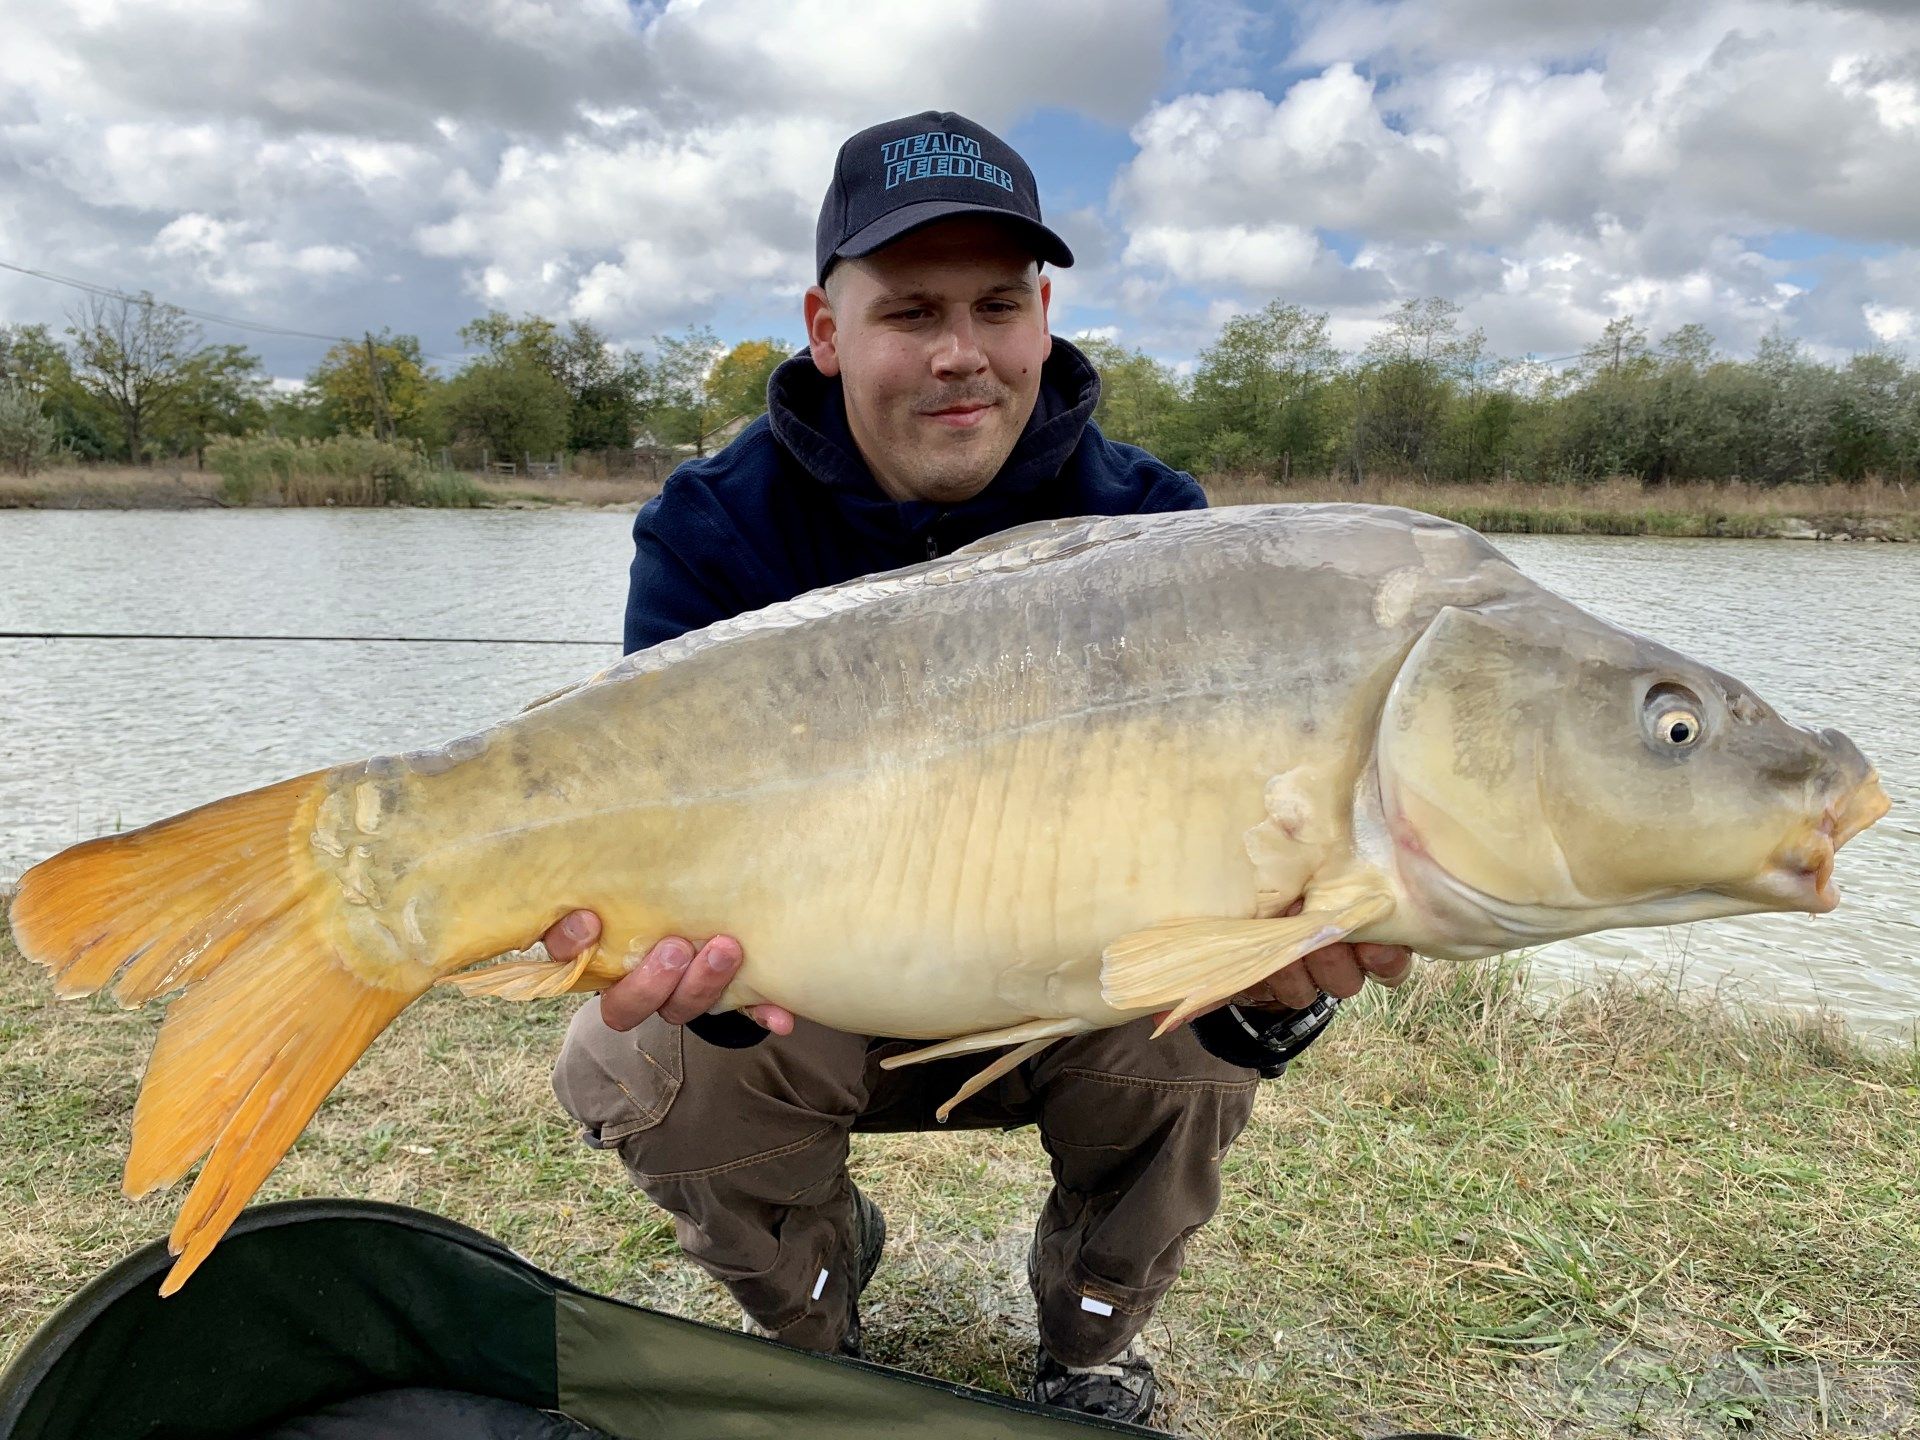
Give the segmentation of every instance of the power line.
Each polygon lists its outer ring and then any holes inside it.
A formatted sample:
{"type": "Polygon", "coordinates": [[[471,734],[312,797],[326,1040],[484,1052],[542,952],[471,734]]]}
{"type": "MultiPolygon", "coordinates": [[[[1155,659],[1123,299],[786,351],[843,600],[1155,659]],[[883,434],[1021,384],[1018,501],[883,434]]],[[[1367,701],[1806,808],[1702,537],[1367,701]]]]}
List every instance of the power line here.
{"type": "MultiPolygon", "coordinates": [[[[103,297],[135,304],[159,304],[195,319],[245,332],[307,339],[336,343],[359,344],[352,337],[293,329],[225,315],[160,299],[147,292],[132,294],[114,287],[0,260],[0,268],[103,297]]],[[[422,358],[442,360],[451,363],[466,359],[466,355],[453,355],[422,351],[422,358]]]]}
{"type": "Polygon", "coordinates": [[[1,268],[105,297],[137,304],[160,304],[197,319],[245,331],[335,342],[342,341],[353,343],[349,337],[296,330],[222,315],[157,299],[150,294],[130,294],[112,287],[50,272],[0,261],[1,268]]]}
{"type": "Polygon", "coordinates": [[[368,643],[586,646],[605,647],[619,643],[610,639],[574,639],[531,637],[469,637],[369,635],[275,635],[187,633],[0,630],[0,639],[82,639],[148,641],[206,641],[272,643],[368,643]]]}

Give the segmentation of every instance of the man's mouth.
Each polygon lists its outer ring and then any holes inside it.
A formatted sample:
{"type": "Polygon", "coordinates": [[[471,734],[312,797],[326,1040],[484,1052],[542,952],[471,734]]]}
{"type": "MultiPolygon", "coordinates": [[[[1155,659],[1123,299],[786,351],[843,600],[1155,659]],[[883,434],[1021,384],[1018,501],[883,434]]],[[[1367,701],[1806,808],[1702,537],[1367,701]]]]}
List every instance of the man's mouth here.
{"type": "Polygon", "coordinates": [[[993,407],[993,403],[985,401],[968,401],[934,410],[922,412],[923,416],[933,422],[953,428],[968,428],[978,424],[993,407]]]}

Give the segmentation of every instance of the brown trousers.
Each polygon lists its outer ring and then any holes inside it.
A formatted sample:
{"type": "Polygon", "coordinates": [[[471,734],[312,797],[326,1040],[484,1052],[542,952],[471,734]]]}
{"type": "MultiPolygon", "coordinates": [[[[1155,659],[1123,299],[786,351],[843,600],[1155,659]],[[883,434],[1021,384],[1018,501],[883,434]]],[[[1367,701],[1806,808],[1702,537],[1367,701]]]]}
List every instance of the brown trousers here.
{"type": "MultiPolygon", "coordinates": [[[[876,1041],[801,1021],[795,1032],[740,1051],[713,1046],[655,1018],[624,1034],[604,1025],[596,997],[576,1013],[553,1074],[556,1096],[596,1147],[615,1149],[645,1194],[673,1215],[682,1250],[728,1288],[747,1314],[787,1343],[813,1350],[833,1349],[848,1326],[854,1280],[851,1187],[846,1168],[850,1133],[935,1129],[934,1112],[992,1053],[883,1072],[877,1061],[926,1042],[876,1041]]],[[[1186,1239],[1212,1216],[1220,1200],[1219,1161],[1250,1117],[1257,1077],[1206,1053],[1186,1026],[1157,1042],[1145,1021],[1063,1040],[963,1104],[948,1123],[953,1129],[1037,1125],[1055,1180],[1036,1229],[1032,1271],[1042,1343],[1070,1366],[1103,1363],[1125,1347],[1178,1276],[1186,1239]]]]}

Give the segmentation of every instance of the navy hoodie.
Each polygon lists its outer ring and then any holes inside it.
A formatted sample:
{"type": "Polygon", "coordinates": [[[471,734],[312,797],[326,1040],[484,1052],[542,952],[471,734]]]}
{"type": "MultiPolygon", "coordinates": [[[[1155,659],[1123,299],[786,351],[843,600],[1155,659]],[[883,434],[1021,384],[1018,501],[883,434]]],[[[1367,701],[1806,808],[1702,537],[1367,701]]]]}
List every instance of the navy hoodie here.
{"type": "MultiPolygon", "coordinates": [[[[624,644],[628,653],[813,589],[932,558],[1021,523],[1081,515],[1111,515],[1205,508],[1206,496],[1192,476],[1172,469],[1141,449],[1107,440],[1090,420],[1100,393],[1098,375],[1084,354],[1055,337],[1032,415],[1002,469],[980,494],[955,506],[894,501],[880,489],[859,453],[847,423],[840,380],[823,376],[805,353],[783,362],[768,384],[769,409],[721,452],[680,465],[636,519],[624,644]]],[[[712,1043],[735,1047],[757,1042],[766,1033],[742,1014],[700,1016],[688,1027],[712,1043]]]]}
{"type": "Polygon", "coordinates": [[[1055,337],[1032,415],[1000,472],[978,496],[953,506],[893,501],[876,484],[850,433],[839,379],[824,377],[804,353],[781,364],[768,385],[769,409],[721,452],[682,464],[637,515],[624,644],[630,652],[810,590],[942,555],[979,538],[1028,522],[1081,515],[1110,515],[1205,508],[1206,499],[1197,482],[1136,447],[1109,441],[1090,420],[1099,396],[1099,375],[1078,349],[1055,337]]]}

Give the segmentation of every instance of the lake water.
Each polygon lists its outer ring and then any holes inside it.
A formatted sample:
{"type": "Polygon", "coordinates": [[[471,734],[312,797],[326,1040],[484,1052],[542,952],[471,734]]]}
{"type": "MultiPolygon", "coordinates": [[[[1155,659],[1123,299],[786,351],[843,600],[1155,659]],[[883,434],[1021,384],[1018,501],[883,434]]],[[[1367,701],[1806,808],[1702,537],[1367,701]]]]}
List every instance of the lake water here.
{"type": "MultiPolygon", "coordinates": [[[[0,629],[567,639],[569,646],[0,639],[0,881],[68,844],[344,759],[428,745],[479,727],[616,657],[630,548],[626,515],[553,511],[259,511],[169,512],[0,511],[0,629]]],[[[1795,721],[1842,727],[1879,766],[1895,811],[1841,856],[1842,908],[1830,917],[1760,916],[1663,931],[1620,931],[1550,947],[1539,960],[1550,980],[1583,977],[1596,965],[1680,970],[1689,985],[1737,984],[1744,994],[1796,1004],[1826,1002],[1869,1031],[1910,1032],[1920,1010],[1920,546],[1502,536],[1496,541],[1522,569],[1586,607],[1740,676],[1795,721]]]]}

